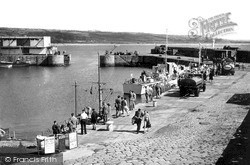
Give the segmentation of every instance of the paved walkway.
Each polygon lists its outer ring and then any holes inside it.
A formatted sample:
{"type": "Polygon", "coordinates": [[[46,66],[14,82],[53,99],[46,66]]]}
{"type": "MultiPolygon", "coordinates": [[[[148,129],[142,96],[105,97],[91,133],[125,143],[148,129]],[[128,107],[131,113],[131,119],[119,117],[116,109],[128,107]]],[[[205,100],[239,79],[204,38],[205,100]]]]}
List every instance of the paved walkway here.
{"type": "MultiPolygon", "coordinates": [[[[75,149],[64,152],[64,163],[69,164],[159,164],[215,164],[221,155],[228,142],[236,130],[240,125],[247,113],[241,106],[229,105],[224,103],[237,91],[245,92],[242,89],[242,84],[246,83],[250,79],[250,75],[238,70],[234,76],[217,76],[212,84],[208,83],[206,92],[202,92],[199,97],[194,97],[180,98],[177,88],[169,91],[162,95],[161,99],[157,99],[157,107],[153,107],[153,103],[142,103],[137,105],[136,109],[148,110],[151,116],[152,128],[149,133],[143,134],[135,134],[136,125],[132,125],[131,121],[134,111],[131,112],[130,116],[120,117],[114,120],[114,132],[107,131],[105,125],[97,125],[97,131],[91,130],[91,126],[87,126],[88,130],[88,135],[79,135],[79,147],[75,149]]],[[[247,83],[245,88],[250,89],[247,83]]]]}

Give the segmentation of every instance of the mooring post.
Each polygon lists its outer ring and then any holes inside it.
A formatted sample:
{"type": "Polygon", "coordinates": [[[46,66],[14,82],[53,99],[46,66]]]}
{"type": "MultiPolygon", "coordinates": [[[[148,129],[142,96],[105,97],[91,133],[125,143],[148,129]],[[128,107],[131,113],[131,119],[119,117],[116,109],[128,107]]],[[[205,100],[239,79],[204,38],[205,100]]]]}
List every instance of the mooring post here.
{"type": "Polygon", "coordinates": [[[13,139],[16,139],[15,131],[13,131],[13,139]]]}

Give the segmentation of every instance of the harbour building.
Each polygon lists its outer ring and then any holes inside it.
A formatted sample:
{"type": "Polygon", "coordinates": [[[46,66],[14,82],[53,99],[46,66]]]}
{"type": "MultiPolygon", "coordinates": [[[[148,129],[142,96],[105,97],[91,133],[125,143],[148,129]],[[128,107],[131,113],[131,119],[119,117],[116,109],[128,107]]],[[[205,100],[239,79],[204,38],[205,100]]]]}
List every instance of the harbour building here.
{"type": "Polygon", "coordinates": [[[66,54],[66,52],[62,52],[57,51],[57,47],[51,45],[51,37],[49,36],[3,36],[1,37],[0,38],[0,60],[3,64],[3,62],[23,63],[31,65],[32,65],[55,66],[69,64],[70,60],[70,54],[66,54]]]}

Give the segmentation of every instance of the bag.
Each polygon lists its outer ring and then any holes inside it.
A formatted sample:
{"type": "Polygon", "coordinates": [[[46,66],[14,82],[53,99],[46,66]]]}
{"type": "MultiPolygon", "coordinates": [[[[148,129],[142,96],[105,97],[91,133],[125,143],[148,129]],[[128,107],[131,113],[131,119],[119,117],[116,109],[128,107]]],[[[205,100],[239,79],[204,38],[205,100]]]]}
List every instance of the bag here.
{"type": "Polygon", "coordinates": [[[118,108],[118,104],[116,102],[115,104],[115,108],[118,108]]]}
{"type": "Polygon", "coordinates": [[[133,126],[136,122],[136,119],[134,115],[132,118],[132,124],[133,126]]]}
{"type": "Polygon", "coordinates": [[[148,128],[151,128],[151,124],[149,120],[148,120],[146,124],[147,129],[148,128]]]}
{"type": "Polygon", "coordinates": [[[119,112],[119,115],[122,115],[123,113],[121,109],[119,112]]]}

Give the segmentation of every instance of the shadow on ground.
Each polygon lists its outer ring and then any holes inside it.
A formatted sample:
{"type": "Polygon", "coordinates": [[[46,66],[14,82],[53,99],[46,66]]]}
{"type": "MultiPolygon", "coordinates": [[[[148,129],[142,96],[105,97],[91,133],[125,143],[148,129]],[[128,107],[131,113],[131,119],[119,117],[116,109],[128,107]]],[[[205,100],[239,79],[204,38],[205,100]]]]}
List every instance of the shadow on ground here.
{"type": "Polygon", "coordinates": [[[172,92],[167,93],[163,96],[174,97],[179,97],[181,99],[185,99],[189,97],[197,97],[193,95],[195,94],[186,94],[186,95],[181,97],[179,91],[174,91],[172,92]]]}
{"type": "Polygon", "coordinates": [[[250,93],[245,93],[241,94],[235,94],[226,102],[229,103],[241,105],[250,105],[250,93]]]}
{"type": "Polygon", "coordinates": [[[112,132],[125,132],[132,133],[136,133],[136,131],[134,130],[115,130],[112,132]]]}
{"type": "Polygon", "coordinates": [[[174,97],[180,97],[179,91],[172,91],[167,93],[163,96],[174,97]]]}
{"type": "MultiPolygon", "coordinates": [[[[250,163],[250,111],[250,107],[247,107],[248,111],[248,113],[242,123],[236,131],[234,135],[235,138],[230,140],[230,141],[228,145],[223,152],[222,157],[220,157],[216,163],[216,165],[229,165],[233,164],[242,165],[249,165],[250,163]]],[[[227,103],[232,103],[242,105],[250,105],[250,94],[248,93],[246,94],[236,94],[229,99],[227,103]]]]}

